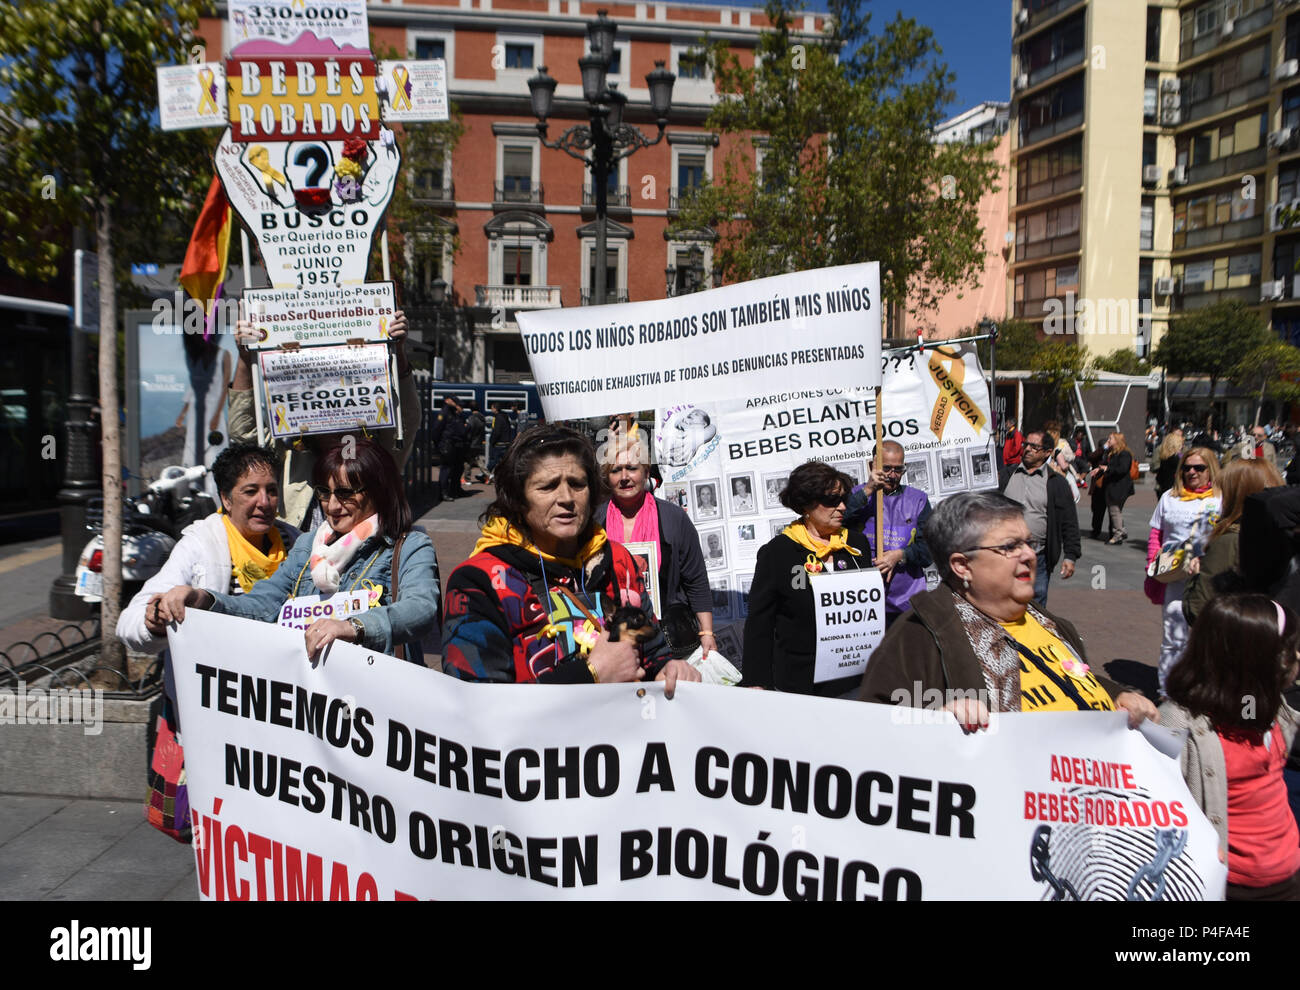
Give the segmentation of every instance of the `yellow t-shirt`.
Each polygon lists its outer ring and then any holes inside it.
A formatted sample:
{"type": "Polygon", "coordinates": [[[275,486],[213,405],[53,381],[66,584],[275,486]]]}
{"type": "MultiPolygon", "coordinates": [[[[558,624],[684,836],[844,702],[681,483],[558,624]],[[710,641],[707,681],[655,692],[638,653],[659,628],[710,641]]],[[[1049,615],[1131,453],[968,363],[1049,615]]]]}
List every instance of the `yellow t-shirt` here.
{"type": "Polygon", "coordinates": [[[1023,712],[1095,710],[1110,711],[1115,708],[1108,694],[1085,665],[1076,660],[1064,643],[1027,612],[1016,622],[999,623],[1011,636],[1038,658],[1037,664],[1021,654],[1019,658],[1023,712]],[[1082,706],[1063,689],[1062,684],[1069,684],[1082,701],[1082,706]]]}

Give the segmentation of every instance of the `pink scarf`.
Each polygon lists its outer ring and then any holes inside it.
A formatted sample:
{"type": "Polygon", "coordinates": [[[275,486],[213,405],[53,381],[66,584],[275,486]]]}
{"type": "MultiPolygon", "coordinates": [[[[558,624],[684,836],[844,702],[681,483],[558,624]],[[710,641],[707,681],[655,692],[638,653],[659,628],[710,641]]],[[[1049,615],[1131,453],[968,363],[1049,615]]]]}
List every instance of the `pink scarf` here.
{"type": "Polygon", "coordinates": [[[318,530],[313,539],[312,551],[309,560],[310,572],[314,583],[319,590],[331,595],[338,591],[342,575],[364,542],[379,531],[379,516],[375,514],[356,524],[346,535],[338,536],[327,520],[318,530]]]}
{"type": "Polygon", "coordinates": [[[623,539],[625,517],[615,501],[611,499],[607,505],[606,522],[605,528],[608,539],[616,542],[644,542],[659,543],[659,530],[658,515],[653,495],[647,492],[634,519],[632,537],[627,541],[623,539]]]}

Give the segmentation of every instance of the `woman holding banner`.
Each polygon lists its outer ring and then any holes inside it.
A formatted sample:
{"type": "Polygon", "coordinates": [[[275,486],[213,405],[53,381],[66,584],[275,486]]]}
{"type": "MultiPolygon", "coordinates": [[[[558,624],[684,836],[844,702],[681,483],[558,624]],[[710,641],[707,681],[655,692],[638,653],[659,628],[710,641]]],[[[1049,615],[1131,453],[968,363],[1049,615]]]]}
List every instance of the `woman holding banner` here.
{"type": "Polygon", "coordinates": [[[678,680],[699,681],[702,676],[686,662],[670,659],[667,643],[653,622],[643,577],[630,551],[608,539],[595,510],[602,484],[593,446],[582,434],[561,425],[540,424],[520,434],[496,468],[497,497],[482,516],[482,534],[472,554],[449,578],[443,640],[443,671],[461,679],[479,682],[577,684],[664,680],[670,698],[678,680]]]}
{"type": "Polygon", "coordinates": [[[607,538],[616,543],[650,543],[658,547],[659,611],[674,655],[688,655],[695,651],[695,643],[674,642],[684,634],[698,638],[706,654],[718,650],[713,631],[712,595],[697,530],[683,510],[675,504],[656,498],[651,491],[648,447],[641,430],[610,441],[600,470],[613,497],[597,509],[596,519],[604,525],[607,538]]]}
{"type": "Polygon", "coordinates": [[[325,452],[315,464],[315,493],[327,519],[316,532],[304,532],[274,575],[254,585],[246,595],[236,596],[185,586],[173,588],[159,599],[162,621],[183,621],[186,608],[197,608],[275,623],[287,604],[305,597],[312,604],[365,591],[369,605],[343,618],[322,618],[309,625],[304,632],[307,655],[314,664],[328,644],[338,639],[423,664],[420,640],[438,626],[439,582],[434,548],[423,531],[412,529],[412,517],[393,458],[374,440],[348,438],[325,452]]]}
{"type": "Polygon", "coordinates": [[[937,589],[915,594],[910,611],[891,627],[870,659],[861,685],[860,700],[920,708],[930,706],[937,696],[965,727],[985,727],[990,712],[1106,710],[1126,709],[1132,726],[1147,717],[1159,720],[1154,705],[1140,694],[1126,689],[1089,669],[1081,639],[1071,624],[1033,605],[1037,553],[1020,504],[997,492],[955,494],[934,508],[924,532],[944,582],[937,589]]]}
{"type": "Polygon", "coordinates": [[[749,595],[749,615],[744,629],[743,686],[838,698],[856,687],[856,677],[815,683],[816,621],[811,576],[821,572],[871,566],[871,547],[862,532],[844,528],[845,504],[855,480],[825,463],[811,460],[794,469],[780,495],[781,503],[801,517],[760,549],[749,595]]]}

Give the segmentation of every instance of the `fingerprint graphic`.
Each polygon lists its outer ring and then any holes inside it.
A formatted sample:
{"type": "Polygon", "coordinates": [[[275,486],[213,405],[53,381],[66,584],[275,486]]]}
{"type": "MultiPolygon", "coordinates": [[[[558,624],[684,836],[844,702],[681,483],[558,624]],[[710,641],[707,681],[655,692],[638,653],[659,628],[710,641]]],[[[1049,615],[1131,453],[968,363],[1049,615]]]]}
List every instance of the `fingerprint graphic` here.
{"type": "MultiPolygon", "coordinates": [[[[1146,900],[1189,901],[1205,899],[1205,882],[1184,853],[1187,832],[1183,829],[1152,827],[1141,828],[1101,826],[1082,823],[1038,826],[1031,841],[1030,856],[1031,875],[1044,886],[1042,900],[1146,900]]],[[[1145,799],[1145,792],[1123,793],[1075,789],[1080,797],[1101,793],[1112,799],[1145,799]]]]}

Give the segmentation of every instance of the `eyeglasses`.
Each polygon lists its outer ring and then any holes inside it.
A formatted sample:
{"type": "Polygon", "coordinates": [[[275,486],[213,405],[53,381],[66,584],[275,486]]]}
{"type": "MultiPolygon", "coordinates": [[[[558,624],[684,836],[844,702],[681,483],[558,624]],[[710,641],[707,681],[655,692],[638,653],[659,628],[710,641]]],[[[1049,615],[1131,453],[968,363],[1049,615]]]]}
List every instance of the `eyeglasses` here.
{"type": "Polygon", "coordinates": [[[1189,464],[1191,463],[1182,465],[1182,471],[1185,473],[1190,471],[1201,472],[1208,471],[1208,466],[1203,464],[1189,464]]]}
{"type": "Polygon", "coordinates": [[[892,465],[883,465],[878,469],[885,474],[896,474],[900,475],[904,472],[905,467],[901,465],[896,466],[892,465]]]}
{"type": "Polygon", "coordinates": [[[967,554],[977,550],[989,550],[1007,558],[1014,557],[1027,547],[1036,554],[1044,547],[1044,541],[1035,539],[1029,540],[1015,540],[1001,545],[983,546],[976,546],[959,552],[967,554]]]}
{"type": "Polygon", "coordinates": [[[1025,442],[1022,448],[1031,448],[1043,450],[1048,449],[1047,445],[1031,442],[1025,442]]]}
{"type": "Polygon", "coordinates": [[[322,506],[329,504],[331,496],[336,497],[342,505],[353,501],[366,490],[362,488],[355,489],[344,487],[331,489],[326,487],[315,487],[314,491],[322,506]]]}
{"type": "Polygon", "coordinates": [[[827,494],[820,496],[816,499],[817,504],[827,508],[834,508],[843,503],[846,497],[842,492],[835,494],[827,494]]]}

